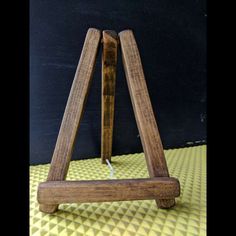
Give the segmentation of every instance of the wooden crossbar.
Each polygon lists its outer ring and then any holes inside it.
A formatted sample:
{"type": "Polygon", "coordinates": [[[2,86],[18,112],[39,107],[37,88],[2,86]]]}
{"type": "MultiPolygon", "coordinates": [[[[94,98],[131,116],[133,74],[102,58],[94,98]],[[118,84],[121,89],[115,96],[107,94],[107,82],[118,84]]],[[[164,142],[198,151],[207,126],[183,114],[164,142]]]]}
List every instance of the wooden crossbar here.
{"type": "Polygon", "coordinates": [[[133,200],[154,199],[158,198],[171,199],[174,197],[178,197],[180,193],[180,189],[178,180],[174,178],[161,177],[157,178],[133,179],[111,180],[104,180],[82,181],[53,181],[41,183],[39,186],[38,195],[38,199],[39,203],[48,204],[74,203],[85,202],[91,202],[122,201],[133,200]]]}

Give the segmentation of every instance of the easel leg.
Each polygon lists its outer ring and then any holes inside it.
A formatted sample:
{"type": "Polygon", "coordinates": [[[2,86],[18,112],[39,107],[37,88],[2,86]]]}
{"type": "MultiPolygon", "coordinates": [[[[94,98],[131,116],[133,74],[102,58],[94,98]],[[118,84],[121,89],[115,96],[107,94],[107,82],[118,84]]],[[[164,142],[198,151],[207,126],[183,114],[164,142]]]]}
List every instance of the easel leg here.
{"type": "MultiPolygon", "coordinates": [[[[150,177],[168,177],[169,175],[162,144],[158,129],[152,107],[144,75],[140,57],[137,45],[133,34],[131,30],[126,30],[119,33],[121,46],[123,63],[124,67],[129,90],[137,124],[139,131],[144,151],[149,173],[150,177]]],[[[172,207],[175,203],[175,199],[158,199],[156,200],[158,207],[163,208],[167,208],[172,207]]]]}
{"type": "MultiPolygon", "coordinates": [[[[47,181],[55,181],[64,180],[66,177],[70,162],[73,148],[77,132],[82,115],[88,92],[90,83],[94,69],[96,56],[98,48],[100,41],[100,31],[92,28],[88,30],[85,40],[80,59],[67,103],[64,114],[54,151],[49,172],[48,176],[47,181]]],[[[47,213],[52,213],[56,211],[59,205],[48,205],[40,204],[40,210],[47,213]]]]}
{"type": "Polygon", "coordinates": [[[103,42],[102,65],[102,113],[101,144],[101,160],[103,164],[106,164],[106,158],[111,162],[112,150],[113,126],[114,118],[114,114],[115,92],[116,68],[117,60],[117,53],[118,37],[115,31],[104,30],[103,33],[103,42]]]}

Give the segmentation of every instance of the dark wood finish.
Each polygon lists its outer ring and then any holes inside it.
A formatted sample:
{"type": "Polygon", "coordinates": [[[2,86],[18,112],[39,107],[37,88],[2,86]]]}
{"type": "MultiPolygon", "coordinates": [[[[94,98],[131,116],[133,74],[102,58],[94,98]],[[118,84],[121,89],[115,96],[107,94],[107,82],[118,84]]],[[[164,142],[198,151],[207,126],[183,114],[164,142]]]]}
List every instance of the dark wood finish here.
{"type": "Polygon", "coordinates": [[[40,203],[53,204],[69,203],[82,202],[95,202],[118,201],[138,200],[149,199],[161,198],[168,199],[179,196],[180,190],[178,179],[172,178],[161,177],[159,178],[135,179],[111,180],[80,181],[54,181],[41,183],[39,186],[38,195],[38,200],[40,203]]]}
{"type": "MultiPolygon", "coordinates": [[[[53,181],[64,180],[66,177],[70,162],[74,144],[77,132],[82,115],[85,103],[95,64],[95,61],[100,41],[101,34],[99,30],[92,28],[90,28],[87,33],[76,72],[67,103],[61,125],[57,140],[52,159],[47,181],[53,181]]],[[[40,210],[44,212],[53,212],[57,210],[58,205],[40,205],[40,210]]]]}
{"type": "MultiPolygon", "coordinates": [[[[40,210],[48,213],[52,213],[58,209],[58,204],[64,203],[87,202],[122,201],[132,200],[155,199],[159,207],[164,208],[169,208],[175,204],[175,197],[180,196],[180,185],[177,179],[169,177],[167,165],[165,158],[162,144],[149,96],[138,49],[134,36],[131,30],[122,31],[119,35],[121,45],[123,62],[127,81],[132,103],[144,151],[149,173],[151,178],[141,179],[104,180],[84,181],[65,181],[73,148],[76,135],[79,125],[86,99],[95,63],[96,56],[100,39],[100,31],[95,29],[89,29],[86,38],[68,100],[60,129],[51,164],[47,180],[46,182],[40,184],[38,190],[38,201],[40,204],[40,210]]],[[[102,163],[106,163],[106,159],[111,160],[112,148],[112,139],[114,112],[115,86],[118,38],[116,33],[112,31],[103,31],[102,81],[102,151],[101,155],[102,163]]]]}
{"type": "MultiPolygon", "coordinates": [[[[168,177],[169,175],[162,144],[157,125],[153,111],[147,87],[143,70],[140,56],[138,48],[132,30],[126,30],[119,33],[120,42],[121,46],[123,63],[124,67],[130,95],[136,120],[140,135],[142,144],[144,151],[148,169],[150,177],[168,177]]],[[[164,200],[162,202],[161,198],[158,198],[157,201],[158,206],[162,208],[168,208],[174,205],[175,201],[174,199],[164,200]]]]}
{"type": "Polygon", "coordinates": [[[101,159],[103,164],[106,164],[106,158],[111,162],[112,150],[113,124],[114,118],[115,89],[116,71],[117,58],[118,36],[115,31],[105,30],[103,33],[103,37],[102,42],[103,42],[102,65],[102,101],[101,106],[102,110],[101,112],[102,116],[101,141],[101,159]]]}

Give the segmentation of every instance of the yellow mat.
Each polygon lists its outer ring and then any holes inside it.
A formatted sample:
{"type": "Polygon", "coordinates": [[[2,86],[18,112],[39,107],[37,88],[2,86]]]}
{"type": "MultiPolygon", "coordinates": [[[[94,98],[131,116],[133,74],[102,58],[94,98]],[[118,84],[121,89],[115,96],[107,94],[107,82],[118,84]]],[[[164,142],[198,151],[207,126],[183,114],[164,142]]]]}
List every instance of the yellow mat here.
{"type": "MultiPolygon", "coordinates": [[[[206,145],[193,147],[168,150],[165,151],[167,161],[169,169],[170,175],[179,179],[181,186],[181,195],[176,201],[176,205],[173,209],[167,210],[157,208],[154,200],[131,201],[99,203],[65,204],[60,205],[59,211],[51,215],[43,213],[38,210],[38,204],[36,198],[38,183],[46,180],[49,164],[44,165],[30,166],[30,235],[51,236],[89,236],[93,235],[100,236],[127,236],[131,235],[144,236],[157,236],[161,235],[170,236],[199,236],[206,235],[206,145]]],[[[115,156],[112,158],[115,171],[115,178],[143,178],[148,177],[147,169],[143,152],[138,154],[115,156]]],[[[70,180],[108,179],[110,175],[110,171],[106,165],[102,165],[99,158],[86,160],[74,161],[71,162],[67,179],[70,180]]]]}

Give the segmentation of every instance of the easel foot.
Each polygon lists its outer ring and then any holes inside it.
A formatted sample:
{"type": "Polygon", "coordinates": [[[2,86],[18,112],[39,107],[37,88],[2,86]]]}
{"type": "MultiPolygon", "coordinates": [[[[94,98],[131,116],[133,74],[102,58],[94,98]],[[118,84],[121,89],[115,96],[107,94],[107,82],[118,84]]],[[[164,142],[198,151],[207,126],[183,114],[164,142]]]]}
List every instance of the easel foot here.
{"type": "Polygon", "coordinates": [[[172,199],[156,199],[156,203],[158,207],[159,208],[163,209],[167,209],[172,207],[175,206],[175,200],[174,198],[172,199]]]}
{"type": "Polygon", "coordinates": [[[39,209],[41,212],[48,213],[50,214],[56,212],[58,209],[58,205],[52,205],[44,204],[40,204],[39,209]]]}

